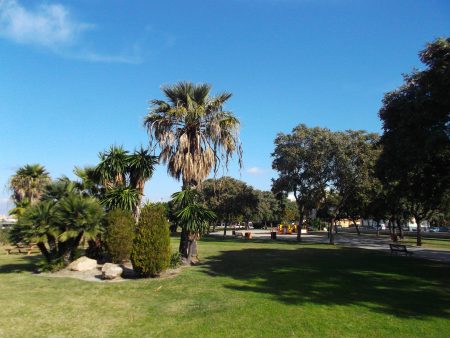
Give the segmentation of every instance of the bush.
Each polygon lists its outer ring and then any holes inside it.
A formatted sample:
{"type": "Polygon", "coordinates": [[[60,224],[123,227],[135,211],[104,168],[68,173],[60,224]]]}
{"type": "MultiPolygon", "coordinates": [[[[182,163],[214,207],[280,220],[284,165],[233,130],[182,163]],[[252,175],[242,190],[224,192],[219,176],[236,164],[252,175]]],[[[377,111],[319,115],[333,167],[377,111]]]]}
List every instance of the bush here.
{"type": "Polygon", "coordinates": [[[147,204],[141,211],[140,219],[137,227],[131,254],[131,261],[134,269],[139,275],[144,277],[155,276],[168,267],[170,256],[170,245],[169,228],[165,209],[162,205],[147,204]]]}
{"type": "Polygon", "coordinates": [[[115,263],[119,263],[130,258],[130,254],[132,249],[135,229],[135,220],[130,212],[118,209],[116,209],[109,212],[106,217],[106,230],[104,239],[108,257],[115,263]]]}
{"type": "Polygon", "coordinates": [[[181,254],[177,251],[177,252],[172,253],[170,257],[169,263],[169,267],[173,269],[174,269],[182,265],[182,263],[183,263],[181,254]]]}
{"type": "Polygon", "coordinates": [[[10,243],[10,241],[9,230],[5,229],[0,229],[0,245],[5,245],[10,243]]]}

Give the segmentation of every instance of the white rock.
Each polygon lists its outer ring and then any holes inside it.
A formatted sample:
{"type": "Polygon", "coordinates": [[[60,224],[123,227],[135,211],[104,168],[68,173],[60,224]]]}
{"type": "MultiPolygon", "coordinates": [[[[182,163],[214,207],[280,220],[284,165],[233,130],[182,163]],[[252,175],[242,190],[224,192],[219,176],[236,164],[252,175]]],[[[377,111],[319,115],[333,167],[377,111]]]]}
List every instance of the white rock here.
{"type": "Polygon", "coordinates": [[[97,261],[93,259],[91,259],[85,256],[84,256],[82,257],[81,257],[69,264],[68,269],[69,269],[73,271],[88,271],[96,268],[97,266],[97,261]]]}
{"type": "Polygon", "coordinates": [[[114,279],[121,276],[123,269],[119,266],[115,264],[109,263],[105,263],[102,268],[102,278],[105,279],[114,279]]]}

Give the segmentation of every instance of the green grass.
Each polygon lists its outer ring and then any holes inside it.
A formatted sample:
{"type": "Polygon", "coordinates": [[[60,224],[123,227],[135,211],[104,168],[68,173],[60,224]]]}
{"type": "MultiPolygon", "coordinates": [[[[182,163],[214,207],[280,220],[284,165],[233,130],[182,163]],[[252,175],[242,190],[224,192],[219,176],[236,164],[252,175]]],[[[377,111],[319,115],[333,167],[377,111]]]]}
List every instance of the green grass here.
{"type": "Polygon", "coordinates": [[[407,257],[396,257],[377,252],[321,245],[230,240],[206,238],[199,245],[201,265],[184,269],[175,278],[136,280],[119,283],[95,283],[65,278],[49,278],[31,274],[37,257],[14,255],[7,256],[0,252],[0,337],[81,336],[143,337],[148,336],[175,337],[328,337],[450,337],[450,265],[407,257]]]}
{"type": "MultiPolygon", "coordinates": [[[[422,238],[422,247],[426,248],[439,249],[445,249],[450,250],[450,239],[442,238],[443,239],[431,238],[422,238]]],[[[402,244],[410,245],[415,246],[416,244],[416,238],[414,237],[405,237],[402,241],[401,239],[402,244]]]]}
{"type": "MultiPolygon", "coordinates": [[[[426,248],[435,249],[443,249],[450,250],[450,238],[438,238],[422,237],[422,247],[426,248]]],[[[410,246],[416,246],[416,236],[406,235],[403,239],[399,239],[399,244],[404,244],[410,246]]],[[[368,237],[377,238],[376,234],[371,234],[363,233],[359,236],[355,233],[339,232],[339,236],[356,238],[361,237],[368,237]]],[[[391,237],[388,235],[381,235],[378,237],[388,239],[391,237]]]]}

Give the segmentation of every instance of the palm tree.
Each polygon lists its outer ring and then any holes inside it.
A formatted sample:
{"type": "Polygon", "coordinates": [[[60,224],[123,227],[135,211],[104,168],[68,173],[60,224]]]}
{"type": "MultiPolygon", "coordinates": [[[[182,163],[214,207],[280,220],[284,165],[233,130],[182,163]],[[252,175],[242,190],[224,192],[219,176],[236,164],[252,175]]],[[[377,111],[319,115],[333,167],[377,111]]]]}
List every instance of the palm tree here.
{"type": "MultiPolygon", "coordinates": [[[[149,114],[143,120],[150,137],[150,144],[157,144],[161,150],[160,159],[167,167],[168,173],[177,179],[181,179],[183,183],[183,189],[199,186],[212,170],[216,173],[221,163],[227,169],[229,161],[235,152],[237,153],[239,165],[242,166],[242,147],[238,136],[239,130],[239,121],[231,112],[223,110],[223,106],[233,94],[226,92],[210,97],[211,85],[207,84],[194,84],[190,82],[180,82],[174,85],[162,87],[162,91],[168,100],[152,100],[149,114]]],[[[188,245],[190,235],[188,230],[182,227],[182,231],[180,243],[180,253],[187,258],[185,249],[188,245]]]]}
{"type": "Polygon", "coordinates": [[[55,203],[51,201],[47,201],[43,202],[40,202],[26,209],[26,211],[20,216],[18,224],[11,231],[11,237],[14,242],[18,242],[37,243],[38,247],[46,259],[50,262],[54,257],[57,251],[56,248],[56,241],[58,234],[58,229],[54,226],[55,214],[55,203]],[[46,246],[48,243],[48,249],[46,246]]]}
{"type": "Polygon", "coordinates": [[[103,185],[107,188],[118,186],[126,184],[126,174],[128,165],[128,161],[129,157],[128,151],[124,150],[122,146],[111,146],[109,150],[99,154],[100,162],[96,168],[97,174],[101,179],[103,185]]]}
{"type": "Polygon", "coordinates": [[[168,100],[152,100],[149,114],[145,117],[144,122],[149,134],[151,144],[155,143],[159,146],[161,151],[160,158],[164,164],[168,164],[168,171],[170,175],[178,179],[182,179],[183,187],[196,187],[207,177],[213,168],[217,170],[221,161],[226,168],[233,154],[237,153],[240,166],[242,158],[242,147],[238,136],[239,126],[239,121],[232,113],[223,110],[223,105],[233,94],[225,92],[215,96],[210,96],[211,86],[207,84],[195,84],[188,82],[180,82],[172,86],[168,86],[161,88],[168,100]]]}
{"type": "Polygon", "coordinates": [[[125,210],[131,212],[135,212],[138,208],[142,197],[139,191],[135,189],[129,187],[123,186],[108,188],[101,200],[101,204],[108,210],[119,209],[125,210]]]}
{"type": "Polygon", "coordinates": [[[20,202],[18,201],[15,202],[15,206],[13,209],[9,210],[8,214],[17,218],[20,218],[25,212],[30,205],[30,204],[29,200],[25,198],[21,201],[20,202]]]}
{"type": "Polygon", "coordinates": [[[27,199],[31,205],[35,204],[39,199],[45,186],[51,182],[50,177],[44,166],[37,164],[28,165],[28,164],[16,170],[16,174],[11,177],[9,184],[10,189],[13,193],[12,197],[15,202],[21,202],[27,199]]]}
{"type": "Polygon", "coordinates": [[[53,201],[55,202],[67,196],[72,193],[78,192],[75,182],[71,181],[68,177],[64,176],[52,182],[45,187],[40,198],[41,201],[53,201]]]}
{"type": "Polygon", "coordinates": [[[138,221],[140,214],[141,204],[144,191],[145,182],[150,179],[154,172],[155,166],[158,162],[158,157],[150,154],[149,150],[145,149],[141,147],[139,150],[135,150],[133,154],[129,155],[128,162],[129,179],[129,183],[130,187],[138,192],[138,201],[133,211],[134,216],[138,221]]]}
{"type": "Polygon", "coordinates": [[[84,195],[92,196],[100,198],[104,194],[105,190],[101,183],[102,179],[100,174],[96,167],[92,166],[87,166],[83,168],[75,167],[73,171],[76,176],[82,180],[80,181],[76,181],[75,184],[76,188],[84,195]]]}
{"type": "Polygon", "coordinates": [[[206,232],[209,226],[209,222],[210,222],[216,219],[215,213],[209,210],[203,205],[200,202],[201,195],[198,191],[190,188],[185,189],[172,195],[172,201],[176,208],[175,217],[178,223],[182,225],[183,229],[188,233],[188,239],[186,247],[180,243],[180,250],[188,265],[191,263],[191,259],[197,254],[197,239],[199,239],[200,235],[206,232]]]}
{"type": "Polygon", "coordinates": [[[72,193],[67,196],[62,198],[58,203],[56,207],[56,212],[57,224],[59,225],[61,234],[59,237],[60,242],[59,253],[66,263],[73,260],[77,249],[83,237],[88,240],[93,239],[102,231],[102,220],[104,215],[104,211],[98,200],[92,197],[72,193]]]}

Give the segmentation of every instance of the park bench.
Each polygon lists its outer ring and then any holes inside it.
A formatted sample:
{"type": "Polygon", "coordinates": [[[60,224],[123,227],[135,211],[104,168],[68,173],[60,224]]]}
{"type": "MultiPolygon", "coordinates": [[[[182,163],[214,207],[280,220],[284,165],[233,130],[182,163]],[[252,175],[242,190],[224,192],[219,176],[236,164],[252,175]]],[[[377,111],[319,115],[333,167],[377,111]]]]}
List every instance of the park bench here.
{"type": "Polygon", "coordinates": [[[37,248],[36,244],[27,244],[19,243],[15,245],[10,247],[5,248],[5,252],[6,251],[8,255],[15,252],[20,253],[27,253],[27,255],[31,255],[32,251],[37,248]]]}
{"type": "Polygon", "coordinates": [[[391,255],[392,254],[404,253],[406,255],[412,255],[412,252],[408,251],[406,246],[405,245],[397,244],[389,244],[390,246],[391,255]]]}

